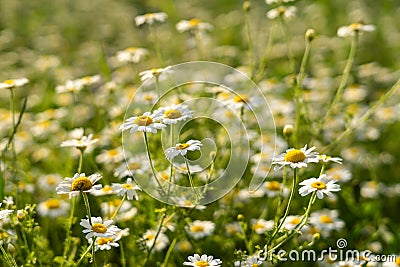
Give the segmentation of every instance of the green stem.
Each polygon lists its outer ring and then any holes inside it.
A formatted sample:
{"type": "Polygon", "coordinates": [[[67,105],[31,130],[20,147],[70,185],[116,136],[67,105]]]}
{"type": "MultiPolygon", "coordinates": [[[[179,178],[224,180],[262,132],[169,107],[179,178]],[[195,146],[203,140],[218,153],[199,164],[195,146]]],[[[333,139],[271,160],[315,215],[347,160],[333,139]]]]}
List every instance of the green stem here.
{"type": "Polygon", "coordinates": [[[82,255],[78,261],[75,266],[78,267],[82,261],[86,256],[88,252],[92,249],[93,246],[94,248],[94,243],[92,242],[88,247],[84,253],[82,255]]]}
{"type": "Polygon", "coordinates": [[[110,220],[113,220],[118,213],[124,202],[126,198],[126,194],[125,193],[120,203],[115,211],[111,217],[110,220]]]}
{"type": "Polygon", "coordinates": [[[12,267],[18,267],[18,266],[14,260],[5,250],[1,244],[0,246],[0,250],[1,250],[8,265],[12,267]]]}
{"type": "Polygon", "coordinates": [[[185,156],[184,158],[188,174],[189,181],[192,189],[194,192],[196,196],[196,203],[197,205],[200,198],[200,196],[196,190],[194,185],[192,176],[190,170],[187,158],[185,156]]]}
{"type": "Polygon", "coordinates": [[[266,65],[268,56],[272,47],[273,42],[273,38],[274,30],[276,26],[276,24],[274,21],[273,24],[270,29],[270,32],[268,38],[267,44],[264,50],[263,55],[261,58],[260,64],[258,68],[258,71],[254,78],[255,78],[256,81],[261,80],[263,77],[264,72],[266,65]]]}
{"type": "Polygon", "coordinates": [[[279,20],[280,22],[282,27],[286,44],[287,53],[289,64],[289,68],[292,73],[294,73],[296,72],[295,63],[294,57],[290,47],[290,42],[289,31],[286,23],[283,17],[281,16],[280,15],[279,20]]]}
{"type": "Polygon", "coordinates": [[[294,192],[296,188],[297,182],[297,170],[295,167],[294,172],[294,174],[292,187],[288,202],[283,216],[278,226],[273,233],[271,237],[268,241],[265,247],[265,251],[268,252],[268,247],[275,237],[276,235],[279,231],[284,223],[289,212],[291,203],[293,198],[294,192]]]}
{"type": "Polygon", "coordinates": [[[161,96],[161,94],[159,84],[159,74],[156,74],[155,77],[156,83],[155,81],[156,87],[156,89],[158,97],[159,99],[161,96]]]}
{"type": "Polygon", "coordinates": [[[155,29],[153,25],[149,25],[150,30],[154,45],[156,53],[159,59],[164,66],[165,64],[165,63],[161,53],[161,50],[158,41],[157,35],[155,29]]]}
{"type": "Polygon", "coordinates": [[[354,130],[361,125],[362,125],[369,120],[369,119],[380,106],[393,96],[400,87],[400,79],[398,79],[396,83],[392,86],[390,90],[386,93],[373,105],[363,114],[357,122],[358,123],[351,123],[340,136],[335,139],[331,144],[325,147],[321,150],[321,153],[326,153],[324,152],[329,151],[332,149],[338,144],[354,130]]]}
{"type": "Polygon", "coordinates": [[[251,36],[250,24],[249,11],[245,11],[245,29],[247,41],[248,49],[248,53],[250,66],[252,70],[252,78],[254,75],[254,71],[255,73],[254,66],[253,49],[252,34],[251,36]]]}
{"type": "Polygon", "coordinates": [[[305,74],[305,70],[306,64],[308,60],[311,46],[311,43],[308,39],[306,42],[306,46],[304,54],[302,59],[300,68],[299,73],[297,76],[296,83],[295,91],[296,111],[296,118],[294,132],[294,147],[298,147],[300,123],[302,108],[302,100],[301,96],[302,92],[302,82],[304,78],[305,74]]]}
{"type": "Polygon", "coordinates": [[[321,126],[325,120],[334,112],[335,107],[340,100],[343,93],[343,91],[346,85],[352,68],[356,53],[358,45],[358,34],[356,31],[352,41],[350,50],[349,54],[343,73],[341,81],[333,99],[328,108],[327,112],[324,117],[321,123],[321,126]]]}
{"type": "Polygon", "coordinates": [[[91,214],[90,208],[90,204],[86,193],[84,192],[82,192],[82,197],[83,197],[86,210],[88,218],[89,218],[90,225],[92,225],[91,214]]]}
{"type": "Polygon", "coordinates": [[[281,213],[281,208],[283,200],[283,196],[286,182],[287,178],[287,169],[285,166],[283,170],[283,175],[282,186],[280,192],[280,194],[278,196],[278,201],[277,210],[275,218],[275,223],[277,223],[279,222],[279,218],[281,213]]]}
{"type": "Polygon", "coordinates": [[[81,148],[79,149],[80,153],[78,165],[77,173],[80,174],[82,169],[83,159],[83,157],[84,149],[81,148]]]}
{"type": "Polygon", "coordinates": [[[119,242],[120,246],[121,262],[122,267],[126,267],[126,260],[124,248],[123,242],[122,240],[119,242]]]}
{"type": "Polygon", "coordinates": [[[143,266],[148,266],[147,263],[149,261],[151,254],[151,253],[154,248],[156,244],[157,239],[161,232],[163,225],[164,220],[166,217],[166,211],[164,211],[162,218],[160,220],[156,234],[154,238],[154,243],[153,241],[152,245],[148,251],[147,254],[145,261],[143,266]]]}
{"type": "Polygon", "coordinates": [[[158,179],[157,174],[154,167],[150,153],[148,141],[147,134],[148,133],[144,132],[143,131],[144,137],[146,148],[147,153],[152,172],[158,185],[164,194],[165,194],[165,192],[159,180],[158,179]]]}
{"type": "MultiPolygon", "coordinates": [[[[71,230],[74,219],[74,213],[76,202],[76,198],[74,197],[71,202],[72,202],[72,206],[70,212],[70,214],[68,220],[68,224],[66,233],[65,246],[64,244],[63,258],[67,258],[66,257],[69,251],[71,243],[71,230]]],[[[64,264],[60,265],[63,266],[63,265],[64,264]]]]}
{"type": "Polygon", "coordinates": [[[175,236],[173,240],[168,249],[163,262],[162,265],[162,267],[167,267],[170,256],[174,248],[177,241],[177,237],[175,236]]]}

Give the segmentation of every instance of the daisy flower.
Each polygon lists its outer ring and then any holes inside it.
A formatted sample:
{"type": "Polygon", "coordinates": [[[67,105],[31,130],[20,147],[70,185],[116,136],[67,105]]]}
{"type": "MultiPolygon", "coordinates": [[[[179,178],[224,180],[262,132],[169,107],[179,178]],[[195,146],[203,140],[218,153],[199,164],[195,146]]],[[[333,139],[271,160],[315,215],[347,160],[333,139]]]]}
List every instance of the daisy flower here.
{"type": "Polygon", "coordinates": [[[168,125],[175,124],[180,121],[184,121],[185,120],[193,117],[193,111],[189,109],[186,105],[170,105],[172,106],[162,107],[154,111],[155,116],[159,117],[160,119],[163,123],[168,125]]]}
{"type": "MultiPolygon", "coordinates": [[[[118,236],[114,237],[110,236],[112,237],[100,237],[95,239],[95,251],[102,250],[111,250],[112,247],[119,247],[119,244],[116,242],[120,239],[118,236]]],[[[90,245],[93,241],[92,239],[88,239],[90,245]]]]}
{"type": "Polygon", "coordinates": [[[301,222],[301,216],[295,215],[290,215],[288,216],[287,216],[283,224],[283,228],[285,228],[289,230],[292,230],[296,228],[301,222]]]}
{"type": "Polygon", "coordinates": [[[167,156],[168,159],[171,160],[177,156],[180,155],[184,156],[186,155],[188,151],[193,151],[200,150],[200,148],[202,145],[202,143],[200,141],[196,140],[189,140],[188,142],[184,143],[179,143],[174,147],[169,148],[165,150],[165,152],[167,156]]]}
{"type": "Polygon", "coordinates": [[[193,19],[187,20],[183,20],[179,21],[176,25],[176,29],[180,32],[188,32],[186,31],[199,32],[210,31],[214,29],[213,25],[210,24],[206,22],[202,22],[200,19],[194,18],[193,19]]]}
{"type": "Polygon", "coordinates": [[[182,264],[186,266],[201,267],[220,267],[222,263],[223,262],[219,259],[214,259],[213,256],[208,256],[205,254],[204,253],[201,257],[199,254],[195,254],[192,256],[188,256],[188,261],[187,261],[182,264]]]}
{"type": "Polygon", "coordinates": [[[76,92],[80,91],[83,87],[83,84],[78,80],[69,80],[64,83],[66,84],[56,86],[55,90],[56,90],[57,93],[61,93],[76,92]]]}
{"type": "Polygon", "coordinates": [[[249,256],[246,260],[244,266],[245,267],[257,267],[261,266],[263,262],[256,256],[249,256]]]}
{"type": "Polygon", "coordinates": [[[62,216],[67,216],[70,205],[70,204],[64,201],[61,201],[57,199],[52,198],[38,204],[37,209],[38,214],[43,217],[47,217],[56,218],[62,216]]]}
{"type": "MultiPolygon", "coordinates": [[[[4,210],[0,210],[0,220],[8,217],[13,211],[14,210],[10,210],[6,209],[4,210]]],[[[2,204],[3,203],[0,203],[0,208],[2,204]]]]}
{"type": "Polygon", "coordinates": [[[139,73],[140,78],[142,82],[149,80],[154,77],[158,77],[163,73],[169,73],[171,72],[170,68],[171,68],[169,65],[168,67],[162,68],[155,68],[148,70],[143,71],[139,73]]]}
{"type": "Polygon", "coordinates": [[[93,134],[89,134],[88,136],[83,136],[79,139],[73,139],[62,142],[60,146],[63,147],[75,147],[79,149],[85,149],[90,146],[98,142],[100,140],[98,139],[93,139],[93,134]]]}
{"type": "Polygon", "coordinates": [[[122,196],[126,194],[128,200],[132,200],[134,198],[136,199],[134,200],[138,200],[138,196],[136,192],[136,190],[140,190],[142,189],[133,183],[131,178],[128,178],[126,183],[122,184],[116,183],[112,183],[112,186],[114,193],[115,191],[118,196],[122,196]]]}
{"type": "Polygon", "coordinates": [[[119,62],[126,62],[137,63],[148,54],[148,50],[144,48],[133,47],[129,47],[125,49],[117,52],[116,56],[119,62]]]}
{"type": "Polygon", "coordinates": [[[147,155],[143,154],[141,154],[129,159],[128,161],[123,163],[115,169],[114,176],[121,178],[132,177],[136,174],[140,175],[145,173],[150,169],[150,165],[148,162],[147,155]]]}
{"type": "Polygon", "coordinates": [[[311,213],[310,218],[310,224],[314,226],[317,230],[322,231],[328,234],[329,234],[330,231],[343,229],[342,228],[346,225],[345,224],[338,216],[338,211],[336,210],[323,209],[323,210],[318,211],[311,213]]]}
{"type": "Polygon", "coordinates": [[[145,232],[142,238],[145,242],[147,247],[150,248],[153,246],[153,245],[155,241],[154,250],[156,251],[160,251],[164,249],[169,244],[169,240],[168,237],[161,231],[158,235],[156,240],[157,231],[151,230],[149,230],[145,232]]]}
{"type": "MultiPolygon", "coordinates": [[[[280,2],[280,0],[265,0],[266,4],[269,5],[275,4],[280,2]]],[[[293,2],[296,0],[284,0],[281,2],[286,3],[293,2]]]]}
{"type": "Polygon", "coordinates": [[[339,157],[333,157],[325,155],[317,155],[317,157],[319,160],[320,161],[326,163],[330,162],[334,162],[340,164],[342,164],[342,161],[343,159],[339,157]]]}
{"type": "Polygon", "coordinates": [[[9,79],[4,81],[0,83],[0,89],[12,89],[18,87],[20,87],[28,83],[30,81],[26,78],[20,78],[18,79],[9,79]]]}
{"type": "Polygon", "coordinates": [[[273,158],[273,160],[272,164],[280,165],[280,167],[276,167],[274,168],[279,169],[284,166],[288,165],[292,168],[298,168],[307,167],[308,162],[309,163],[316,163],[320,161],[317,157],[318,153],[312,151],[317,147],[312,147],[308,149],[306,144],[304,147],[299,150],[293,148],[286,150],[286,153],[281,154],[273,158]]]}
{"type": "Polygon", "coordinates": [[[288,187],[282,185],[280,182],[276,181],[268,181],[264,183],[262,187],[263,190],[265,195],[267,195],[267,197],[272,198],[278,196],[281,192],[282,190],[283,196],[283,197],[287,197],[285,196],[289,195],[290,190],[288,187]]]}
{"type": "Polygon", "coordinates": [[[373,25],[367,25],[360,23],[353,23],[348,26],[343,26],[338,29],[337,34],[340,37],[344,37],[353,36],[357,33],[366,32],[370,32],[375,31],[375,26],[373,25]]]}
{"type": "Polygon", "coordinates": [[[129,129],[131,134],[132,133],[139,131],[144,132],[157,133],[157,131],[166,127],[166,125],[162,123],[156,122],[154,114],[152,114],[149,112],[145,112],[144,114],[140,116],[132,117],[128,118],[125,123],[124,123],[120,126],[120,130],[124,131],[129,129]]]}
{"type": "Polygon", "coordinates": [[[83,86],[88,86],[97,83],[101,80],[101,76],[99,75],[94,75],[92,76],[87,76],[77,79],[78,84],[79,83],[83,86]]]}
{"type": "Polygon", "coordinates": [[[173,198],[174,202],[179,206],[184,208],[188,208],[192,209],[194,208],[198,210],[203,210],[207,207],[206,206],[195,204],[197,203],[194,203],[186,197],[184,196],[179,196],[181,197],[177,197],[173,198]]]}
{"type": "Polygon", "coordinates": [[[74,196],[79,195],[80,192],[91,193],[96,190],[100,190],[102,187],[102,185],[94,185],[96,182],[102,178],[102,175],[98,174],[93,174],[88,177],[86,177],[85,173],[81,173],[81,174],[76,173],[72,178],[65,178],[56,188],[57,195],[58,194],[69,194],[69,198],[73,197],[74,196]]]}
{"type": "Polygon", "coordinates": [[[282,17],[287,19],[290,18],[294,17],[297,10],[296,7],[292,6],[287,7],[281,6],[280,7],[273,9],[267,12],[266,14],[269,19],[275,19],[279,17],[282,17]]]}
{"type": "Polygon", "coordinates": [[[324,174],[323,174],[318,178],[311,178],[304,181],[299,184],[303,186],[299,189],[299,193],[301,196],[305,196],[311,193],[316,191],[317,197],[321,200],[325,194],[330,197],[334,195],[330,192],[336,192],[341,190],[340,185],[336,184],[336,180],[333,180],[329,178],[324,174]]]}
{"type": "Polygon", "coordinates": [[[215,223],[214,223],[210,221],[205,221],[195,220],[195,221],[186,226],[185,228],[188,233],[192,238],[196,239],[200,239],[210,235],[214,232],[215,228],[215,223]]]}
{"type": "Polygon", "coordinates": [[[153,25],[155,21],[156,22],[164,22],[167,18],[168,17],[166,13],[162,12],[157,12],[155,13],[149,13],[137,16],[135,19],[136,26],[140,26],[144,24],[153,25]]]}
{"type": "Polygon", "coordinates": [[[117,226],[113,225],[112,226],[113,220],[108,220],[103,222],[102,218],[100,217],[91,217],[91,223],[89,219],[81,219],[80,225],[85,228],[82,232],[87,235],[85,236],[88,240],[94,237],[109,237],[116,236],[119,231],[122,231],[117,226]]]}
{"type": "Polygon", "coordinates": [[[274,221],[271,220],[267,221],[263,219],[253,219],[252,222],[252,229],[258,234],[263,234],[270,230],[272,230],[275,224],[274,221]]]}

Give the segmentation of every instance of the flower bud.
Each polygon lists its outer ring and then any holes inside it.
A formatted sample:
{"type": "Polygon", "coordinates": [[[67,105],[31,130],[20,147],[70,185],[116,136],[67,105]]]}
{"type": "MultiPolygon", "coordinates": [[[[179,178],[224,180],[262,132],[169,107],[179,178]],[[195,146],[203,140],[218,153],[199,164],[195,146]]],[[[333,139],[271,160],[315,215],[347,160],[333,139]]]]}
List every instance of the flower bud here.
{"type": "Polygon", "coordinates": [[[244,215],[242,214],[238,214],[237,216],[237,220],[241,221],[242,220],[244,219],[244,215]]]}
{"type": "Polygon", "coordinates": [[[251,5],[252,4],[248,1],[246,1],[244,2],[242,7],[245,12],[246,12],[250,11],[251,5]]]}
{"type": "Polygon", "coordinates": [[[293,133],[293,125],[289,124],[287,125],[285,125],[283,129],[283,135],[286,137],[290,137],[293,133]]]}
{"type": "Polygon", "coordinates": [[[310,42],[315,38],[316,34],[314,29],[311,28],[307,30],[305,34],[305,36],[306,40],[310,42]]]}

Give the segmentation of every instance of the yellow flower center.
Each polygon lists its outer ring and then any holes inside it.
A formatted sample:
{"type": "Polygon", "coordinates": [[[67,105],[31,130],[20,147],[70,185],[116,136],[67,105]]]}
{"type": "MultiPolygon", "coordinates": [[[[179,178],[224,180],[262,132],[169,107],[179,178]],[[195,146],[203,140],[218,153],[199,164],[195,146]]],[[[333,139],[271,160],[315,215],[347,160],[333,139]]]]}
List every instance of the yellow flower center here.
{"type": "Polygon", "coordinates": [[[132,190],[133,188],[134,187],[130,184],[123,184],[122,187],[127,190],[132,190]]]}
{"type": "Polygon", "coordinates": [[[176,147],[176,149],[181,150],[188,148],[190,145],[186,143],[182,143],[184,144],[178,144],[176,147]]]}
{"type": "Polygon", "coordinates": [[[300,223],[301,222],[300,218],[296,217],[291,220],[290,221],[291,224],[296,225],[300,223]]]}
{"type": "Polygon", "coordinates": [[[130,53],[134,53],[138,50],[137,49],[136,47],[130,47],[126,48],[126,51],[130,53]]]}
{"type": "Polygon", "coordinates": [[[60,202],[56,199],[50,199],[45,202],[45,206],[49,209],[56,209],[60,207],[60,202]]]}
{"type": "Polygon", "coordinates": [[[13,80],[5,80],[4,83],[11,86],[14,85],[15,85],[15,81],[13,80]]]}
{"type": "Polygon", "coordinates": [[[200,225],[194,225],[190,227],[192,233],[193,232],[203,232],[204,230],[204,226],[200,225]]]}
{"type": "Polygon", "coordinates": [[[78,177],[80,178],[76,178],[72,183],[71,190],[74,191],[86,191],[91,189],[93,185],[89,178],[85,177],[78,177]]]}
{"type": "Polygon", "coordinates": [[[285,14],[286,10],[286,8],[282,6],[280,6],[277,10],[278,14],[281,16],[285,14]]]}
{"type": "Polygon", "coordinates": [[[109,205],[112,207],[118,207],[120,205],[121,201],[120,199],[116,199],[114,200],[109,202],[109,205]]]}
{"type": "Polygon", "coordinates": [[[147,13],[146,15],[145,13],[145,18],[148,19],[152,19],[154,16],[154,14],[152,13],[147,13]]]}
{"type": "Polygon", "coordinates": [[[254,263],[250,266],[253,267],[257,267],[260,266],[256,263],[254,263]]]}
{"type": "Polygon", "coordinates": [[[267,187],[268,190],[273,191],[280,191],[280,187],[281,187],[279,182],[275,181],[272,181],[268,183],[266,187],[267,187]]]}
{"type": "Polygon", "coordinates": [[[250,99],[249,98],[247,95],[236,95],[233,100],[235,101],[233,102],[242,103],[248,103],[250,99]]]}
{"type": "Polygon", "coordinates": [[[90,83],[92,80],[93,79],[89,76],[84,77],[82,78],[85,82],[90,83]]]}
{"type": "Polygon", "coordinates": [[[196,264],[194,265],[201,267],[203,267],[210,266],[209,262],[207,262],[203,260],[196,262],[196,264]]]}
{"type": "Polygon", "coordinates": [[[161,69],[157,68],[152,68],[154,69],[151,69],[153,75],[157,75],[157,74],[161,73],[161,69]]]}
{"type": "Polygon", "coordinates": [[[107,227],[103,224],[99,223],[94,223],[92,226],[92,231],[96,232],[97,233],[105,233],[107,231],[107,227]]]}
{"type": "Polygon", "coordinates": [[[166,118],[171,119],[176,119],[182,117],[182,113],[179,110],[171,109],[166,111],[165,112],[164,114],[166,118]]]}
{"type": "Polygon", "coordinates": [[[8,236],[7,232],[0,232],[0,240],[8,237],[9,235],[8,236]]]}
{"type": "Polygon", "coordinates": [[[198,26],[201,21],[198,19],[194,18],[190,20],[189,21],[189,25],[192,27],[198,26]]]}
{"type": "Polygon", "coordinates": [[[118,151],[116,149],[112,149],[112,150],[107,151],[107,154],[112,157],[115,156],[119,155],[118,154],[118,151]]]}
{"type": "Polygon", "coordinates": [[[143,115],[136,118],[138,119],[135,120],[135,124],[136,124],[140,126],[147,126],[151,124],[152,122],[153,124],[153,122],[152,118],[148,116],[143,115]]]}
{"type": "Polygon", "coordinates": [[[149,94],[147,94],[143,96],[143,100],[150,102],[154,100],[154,96],[149,94]]]}
{"type": "Polygon", "coordinates": [[[396,257],[395,264],[398,266],[400,266],[400,257],[396,257]]]}
{"type": "Polygon", "coordinates": [[[263,224],[259,223],[257,223],[252,226],[253,230],[261,229],[264,228],[263,224]]]}
{"type": "Polygon", "coordinates": [[[194,204],[189,200],[184,200],[183,203],[184,206],[191,206],[194,204]]]}
{"type": "Polygon", "coordinates": [[[103,237],[104,238],[99,238],[96,240],[98,245],[104,245],[110,242],[113,242],[113,238],[111,237],[107,238],[103,237]]]}
{"type": "Polygon", "coordinates": [[[333,219],[329,216],[327,215],[323,215],[319,217],[321,218],[319,219],[321,223],[329,224],[327,223],[333,223],[333,219]]]}
{"type": "Polygon", "coordinates": [[[149,234],[144,238],[148,240],[149,240],[149,241],[154,239],[155,237],[155,235],[153,234],[149,234]]]}
{"type": "Polygon", "coordinates": [[[291,151],[287,152],[284,158],[285,163],[286,162],[290,162],[295,163],[302,162],[306,159],[306,155],[300,150],[295,149],[293,150],[289,150],[291,151]]]}
{"type": "Polygon", "coordinates": [[[56,182],[54,177],[52,176],[48,176],[46,180],[47,184],[50,185],[54,185],[56,182]]]}
{"type": "Polygon", "coordinates": [[[362,25],[363,24],[357,23],[353,23],[349,25],[349,28],[355,31],[357,31],[361,29],[362,25]]]}
{"type": "Polygon", "coordinates": [[[109,193],[113,191],[112,186],[109,186],[107,185],[103,187],[102,190],[104,193],[109,193]]]}
{"type": "Polygon", "coordinates": [[[316,190],[321,190],[326,188],[327,187],[325,183],[320,181],[315,181],[317,182],[313,182],[311,185],[312,187],[318,189],[316,190]]]}
{"type": "Polygon", "coordinates": [[[136,170],[140,169],[141,167],[141,163],[135,162],[133,162],[128,165],[129,169],[136,170]]]}

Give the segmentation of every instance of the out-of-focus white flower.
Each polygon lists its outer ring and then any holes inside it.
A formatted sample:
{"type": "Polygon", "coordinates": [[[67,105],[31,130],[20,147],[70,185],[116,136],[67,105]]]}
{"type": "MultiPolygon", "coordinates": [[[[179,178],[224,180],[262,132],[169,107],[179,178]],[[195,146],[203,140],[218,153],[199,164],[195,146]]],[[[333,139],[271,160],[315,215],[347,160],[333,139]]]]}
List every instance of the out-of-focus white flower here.
{"type": "Polygon", "coordinates": [[[275,225],[274,221],[271,220],[267,221],[263,219],[256,219],[252,220],[252,230],[258,234],[264,234],[268,231],[272,229],[273,229],[274,225],[275,225]]]}
{"type": "Polygon", "coordinates": [[[88,136],[83,136],[79,139],[73,139],[62,142],[60,146],[63,147],[75,147],[79,149],[85,149],[90,146],[98,142],[99,139],[93,139],[93,134],[89,134],[88,136]]]}
{"type": "Polygon", "coordinates": [[[192,31],[193,32],[202,32],[209,31],[213,30],[214,27],[210,23],[204,22],[199,19],[195,18],[188,20],[183,20],[179,21],[176,25],[176,29],[180,32],[192,31]]]}
{"type": "Polygon", "coordinates": [[[137,63],[148,54],[148,50],[144,48],[133,47],[129,47],[125,49],[117,52],[116,56],[119,62],[126,62],[137,63]]]}
{"type": "Polygon", "coordinates": [[[189,109],[186,105],[181,104],[179,105],[174,105],[163,107],[160,108],[154,111],[155,116],[161,121],[165,124],[169,125],[171,124],[175,124],[180,121],[183,121],[187,119],[192,118],[193,114],[193,111],[189,109]]]}
{"type": "Polygon", "coordinates": [[[0,83],[0,89],[12,89],[18,87],[20,87],[28,83],[30,81],[26,78],[20,78],[18,79],[9,79],[4,81],[0,83]]]}
{"type": "Polygon", "coordinates": [[[141,188],[133,183],[131,178],[128,178],[126,183],[122,184],[116,183],[112,183],[113,192],[114,191],[118,194],[116,195],[122,196],[126,194],[128,200],[132,200],[134,197],[136,201],[137,199],[138,201],[138,196],[136,192],[136,190],[141,190],[141,188]]]}
{"type": "Polygon", "coordinates": [[[338,29],[337,34],[340,37],[344,37],[353,36],[357,33],[367,32],[371,32],[375,31],[375,26],[373,25],[367,25],[360,23],[353,23],[347,26],[343,26],[338,29]]]}
{"type": "MultiPolygon", "coordinates": [[[[6,209],[5,210],[1,210],[0,213],[0,219],[3,219],[8,217],[13,211],[14,210],[10,210],[6,209]]],[[[3,203],[0,203],[0,208],[2,204],[3,203]]]]}
{"type": "Polygon", "coordinates": [[[266,14],[269,19],[275,19],[279,17],[282,17],[287,19],[295,16],[297,10],[296,7],[292,6],[287,7],[281,6],[280,7],[273,9],[267,12],[266,14]]]}
{"type": "Polygon", "coordinates": [[[214,232],[215,228],[215,224],[211,221],[207,221],[195,220],[195,221],[186,226],[185,228],[188,234],[195,239],[200,239],[210,235],[214,232]]]}
{"type": "Polygon", "coordinates": [[[162,231],[158,234],[157,239],[156,238],[157,232],[153,230],[149,230],[145,232],[142,238],[145,242],[147,247],[149,248],[153,247],[153,243],[154,245],[154,250],[156,251],[160,251],[164,249],[169,243],[169,239],[168,238],[162,231]],[[155,241],[155,245],[154,243],[155,241]]]}
{"type": "Polygon", "coordinates": [[[43,217],[48,217],[55,218],[68,215],[68,211],[70,206],[70,204],[64,201],[52,198],[38,204],[37,209],[38,214],[43,217]]]}
{"type": "Polygon", "coordinates": [[[138,26],[145,24],[152,25],[156,22],[163,22],[167,19],[168,15],[166,13],[162,12],[158,12],[154,13],[148,13],[135,17],[135,22],[137,27],[138,26]]]}
{"type": "Polygon", "coordinates": [[[164,68],[155,68],[148,70],[143,71],[138,74],[143,82],[148,80],[154,77],[159,77],[161,74],[166,73],[171,73],[172,71],[170,66],[168,66],[164,68]]]}

